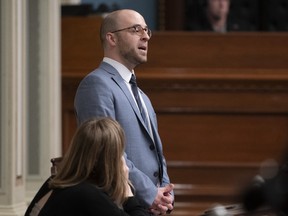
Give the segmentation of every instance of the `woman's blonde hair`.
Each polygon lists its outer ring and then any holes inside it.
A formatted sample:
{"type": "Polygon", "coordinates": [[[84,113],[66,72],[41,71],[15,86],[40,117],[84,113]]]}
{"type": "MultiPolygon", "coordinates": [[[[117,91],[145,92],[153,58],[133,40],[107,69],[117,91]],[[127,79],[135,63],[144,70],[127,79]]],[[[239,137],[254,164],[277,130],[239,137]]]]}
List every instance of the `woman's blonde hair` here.
{"type": "Polygon", "coordinates": [[[104,118],[92,119],[85,122],[78,128],[65,155],[60,163],[59,168],[54,178],[50,182],[50,188],[63,188],[75,185],[87,180],[91,182],[104,191],[110,196],[119,207],[121,207],[126,198],[126,189],[127,183],[130,183],[124,173],[122,157],[124,153],[124,132],[119,123],[112,119],[104,116],[104,118]]]}

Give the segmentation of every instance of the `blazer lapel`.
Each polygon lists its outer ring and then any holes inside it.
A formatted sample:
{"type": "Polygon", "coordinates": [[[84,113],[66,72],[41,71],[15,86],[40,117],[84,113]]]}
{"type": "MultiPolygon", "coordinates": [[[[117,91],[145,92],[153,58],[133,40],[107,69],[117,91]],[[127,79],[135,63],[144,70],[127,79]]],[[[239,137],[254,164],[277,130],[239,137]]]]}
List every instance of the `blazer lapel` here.
{"type": "MultiPolygon", "coordinates": [[[[111,79],[113,79],[115,83],[116,83],[127,98],[137,117],[140,121],[148,133],[149,134],[150,134],[148,128],[147,129],[143,120],[140,112],[125,82],[121,76],[116,69],[107,63],[103,62],[102,62],[100,66],[100,67],[106,71],[110,74],[111,74],[111,79]]],[[[151,118],[150,115],[149,113],[149,118],[151,118]]]]}

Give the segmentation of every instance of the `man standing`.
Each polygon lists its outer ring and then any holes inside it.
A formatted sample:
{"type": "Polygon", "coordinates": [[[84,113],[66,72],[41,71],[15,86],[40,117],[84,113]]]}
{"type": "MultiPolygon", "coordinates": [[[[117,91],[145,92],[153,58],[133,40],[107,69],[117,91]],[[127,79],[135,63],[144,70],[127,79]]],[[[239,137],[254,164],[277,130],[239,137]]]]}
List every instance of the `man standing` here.
{"type": "Polygon", "coordinates": [[[151,31],[147,26],[143,17],[135,11],[126,9],[112,12],[105,17],[102,23],[100,31],[100,37],[104,52],[104,57],[99,67],[86,76],[81,82],[77,90],[74,104],[78,122],[79,124],[92,117],[110,116],[119,122],[125,131],[126,141],[125,157],[129,170],[129,177],[135,188],[136,195],[149,210],[155,215],[165,214],[173,209],[174,196],[172,191],[174,186],[170,182],[167,172],[166,162],[163,153],[161,140],[158,133],[156,115],[149,99],[137,86],[134,68],[138,65],[147,61],[148,42],[151,37],[151,31]]]}

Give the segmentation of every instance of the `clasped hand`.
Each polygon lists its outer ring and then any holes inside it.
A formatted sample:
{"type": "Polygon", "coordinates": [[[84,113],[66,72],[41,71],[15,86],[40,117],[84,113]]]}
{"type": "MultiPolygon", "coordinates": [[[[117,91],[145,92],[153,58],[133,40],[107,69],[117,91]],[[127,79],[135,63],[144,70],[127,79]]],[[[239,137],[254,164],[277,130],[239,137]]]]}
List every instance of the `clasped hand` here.
{"type": "Polygon", "coordinates": [[[174,199],[171,194],[172,190],[173,192],[174,186],[173,184],[169,184],[164,187],[162,187],[158,188],[158,191],[155,199],[151,207],[150,208],[151,213],[152,213],[155,215],[164,215],[166,214],[168,210],[172,211],[174,207],[173,204],[174,199]]]}

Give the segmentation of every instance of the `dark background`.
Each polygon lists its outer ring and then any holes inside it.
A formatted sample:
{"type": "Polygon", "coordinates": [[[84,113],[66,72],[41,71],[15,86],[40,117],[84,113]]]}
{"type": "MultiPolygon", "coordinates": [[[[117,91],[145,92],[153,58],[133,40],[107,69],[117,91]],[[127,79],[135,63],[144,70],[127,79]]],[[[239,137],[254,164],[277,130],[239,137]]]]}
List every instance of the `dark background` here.
{"type": "MultiPolygon", "coordinates": [[[[235,31],[288,31],[288,0],[230,0],[230,9],[228,21],[230,25],[234,26],[235,31]]],[[[197,21],[203,16],[203,7],[205,3],[205,0],[178,0],[180,1],[169,0],[163,1],[159,0],[158,25],[159,30],[189,30],[193,29],[193,25],[197,25],[197,21]]]]}

